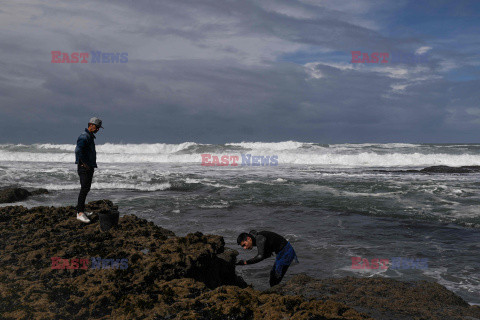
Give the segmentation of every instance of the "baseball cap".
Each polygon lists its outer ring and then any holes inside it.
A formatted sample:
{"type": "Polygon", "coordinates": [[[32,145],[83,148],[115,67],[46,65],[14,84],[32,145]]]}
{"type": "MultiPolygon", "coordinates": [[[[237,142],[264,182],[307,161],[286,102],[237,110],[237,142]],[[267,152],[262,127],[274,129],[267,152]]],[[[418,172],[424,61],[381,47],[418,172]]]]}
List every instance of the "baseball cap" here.
{"type": "Polygon", "coordinates": [[[89,121],[89,123],[94,124],[99,127],[102,128],[103,128],[102,124],[102,120],[96,117],[92,117],[89,121]]]}

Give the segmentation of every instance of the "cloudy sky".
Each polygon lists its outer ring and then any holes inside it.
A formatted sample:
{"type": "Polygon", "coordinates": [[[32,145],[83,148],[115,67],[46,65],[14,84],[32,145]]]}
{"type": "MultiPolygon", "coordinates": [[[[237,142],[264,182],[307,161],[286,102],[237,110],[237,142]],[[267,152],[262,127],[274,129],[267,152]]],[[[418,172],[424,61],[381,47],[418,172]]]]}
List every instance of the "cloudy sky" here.
{"type": "Polygon", "coordinates": [[[360,0],[132,0],[68,1],[2,0],[0,7],[0,143],[74,143],[91,116],[103,118],[105,130],[98,135],[97,143],[178,143],[183,142],[218,143],[248,141],[298,141],[328,143],[356,142],[464,142],[469,143],[480,142],[480,1],[446,0],[400,0],[392,1],[360,0]],[[389,54],[388,63],[352,63],[352,51],[389,54]],[[128,54],[128,63],[92,63],[92,51],[128,54]],[[60,51],[70,57],[74,53],[89,53],[88,63],[52,63],[52,51],[60,51]]]}

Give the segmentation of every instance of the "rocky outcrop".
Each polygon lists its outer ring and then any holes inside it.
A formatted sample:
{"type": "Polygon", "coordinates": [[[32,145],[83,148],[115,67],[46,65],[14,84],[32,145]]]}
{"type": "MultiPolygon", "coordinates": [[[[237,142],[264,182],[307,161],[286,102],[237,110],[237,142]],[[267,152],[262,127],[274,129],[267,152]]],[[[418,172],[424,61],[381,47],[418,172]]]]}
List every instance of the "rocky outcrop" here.
{"type": "Polygon", "coordinates": [[[0,190],[0,203],[11,203],[24,200],[30,196],[34,195],[43,194],[47,194],[49,190],[43,189],[38,189],[31,192],[25,189],[21,188],[12,187],[8,187],[0,190]]]}
{"type": "Polygon", "coordinates": [[[440,165],[438,166],[433,166],[427,167],[423,169],[417,170],[409,169],[411,170],[371,170],[375,172],[392,173],[418,173],[423,174],[438,173],[459,174],[472,173],[476,173],[480,172],[480,166],[467,166],[453,167],[440,165]]]}
{"type": "Polygon", "coordinates": [[[406,282],[378,277],[374,278],[360,278],[348,277],[337,279],[315,279],[305,275],[299,275],[294,277],[288,282],[277,286],[269,291],[284,295],[296,295],[301,294],[306,297],[318,299],[321,301],[329,299],[346,304],[377,319],[403,320],[416,319],[448,320],[461,319],[480,319],[480,306],[471,306],[461,298],[437,283],[424,281],[414,282],[406,282]]]}
{"type": "MultiPolygon", "coordinates": [[[[96,214],[92,218],[92,223],[84,224],[75,220],[75,207],[39,207],[28,209],[21,206],[0,207],[0,318],[5,319],[353,319],[372,319],[372,315],[401,314],[402,307],[409,312],[415,308],[424,315],[432,305],[407,290],[412,284],[399,284],[389,292],[390,280],[355,285],[355,279],[326,279],[332,283],[325,287],[313,278],[299,278],[266,292],[254,290],[235,274],[236,251],[225,247],[223,237],[195,232],[179,238],[172,232],[131,214],[121,217],[118,225],[106,232],[101,232],[96,214]],[[400,297],[401,292],[408,292],[406,296],[400,297]],[[384,313],[384,308],[388,309],[391,313],[384,313]],[[346,283],[353,283],[351,288],[346,283]]],[[[476,316],[475,310],[469,308],[465,302],[450,292],[444,291],[433,284],[418,287],[418,295],[425,291],[433,305],[446,303],[445,307],[437,307],[438,312],[449,316],[455,313],[476,316]]],[[[89,203],[86,209],[95,213],[117,209],[108,199],[89,203]]]]}
{"type": "Polygon", "coordinates": [[[420,170],[420,172],[431,173],[471,173],[480,172],[480,166],[463,166],[459,167],[441,166],[431,166],[420,170]]]}
{"type": "MultiPolygon", "coordinates": [[[[121,217],[118,225],[107,232],[101,232],[96,215],[92,216],[92,223],[86,225],[75,220],[75,207],[40,207],[29,209],[20,206],[0,208],[0,232],[5,240],[0,243],[0,319],[63,319],[70,318],[107,319],[216,319],[289,318],[306,319],[313,315],[327,315],[332,319],[366,319],[367,317],[344,305],[331,301],[327,303],[306,300],[300,297],[285,297],[275,294],[265,294],[247,287],[245,282],[235,274],[236,251],[224,247],[224,240],[220,236],[195,233],[182,237],[175,236],[172,232],[132,215],[121,217]],[[128,262],[128,268],[113,268],[113,261],[120,262],[123,258],[128,262]],[[103,261],[102,269],[93,268],[92,259],[103,261]]],[[[109,200],[90,202],[85,209],[97,213],[117,209],[109,200]]]]}

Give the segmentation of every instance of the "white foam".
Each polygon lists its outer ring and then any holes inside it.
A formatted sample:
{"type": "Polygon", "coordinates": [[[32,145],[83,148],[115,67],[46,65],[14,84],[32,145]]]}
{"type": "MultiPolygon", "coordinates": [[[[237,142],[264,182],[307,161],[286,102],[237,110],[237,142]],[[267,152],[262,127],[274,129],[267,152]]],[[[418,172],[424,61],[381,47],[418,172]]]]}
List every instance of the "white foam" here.
{"type": "MultiPolygon", "coordinates": [[[[418,168],[438,165],[455,166],[469,166],[480,165],[480,151],[477,155],[472,151],[468,153],[463,152],[460,148],[451,153],[437,153],[435,147],[409,144],[345,144],[323,147],[316,144],[291,141],[273,143],[253,142],[231,143],[221,147],[228,149],[228,146],[239,146],[251,150],[240,152],[225,152],[216,156],[229,155],[237,155],[241,160],[241,153],[247,153],[260,156],[278,156],[278,166],[302,164],[326,167],[343,167],[347,168],[364,167],[373,167],[377,168],[388,167],[413,167],[418,168]],[[381,148],[377,153],[375,148],[381,148]]],[[[200,167],[202,162],[201,153],[188,149],[193,146],[201,146],[191,141],[179,144],[109,144],[97,145],[97,163],[177,163],[196,164],[200,167]]],[[[76,145],[56,144],[37,144],[39,145],[0,145],[0,161],[24,162],[73,163],[75,159],[74,150],[76,145]]],[[[201,167],[211,170],[221,167],[201,167]]]]}
{"type": "MultiPolygon", "coordinates": [[[[171,187],[170,183],[152,184],[152,185],[141,183],[102,183],[94,182],[91,186],[92,191],[93,190],[118,189],[127,189],[143,191],[158,191],[165,190],[171,187]]],[[[56,184],[29,185],[27,183],[25,187],[40,188],[45,188],[48,190],[52,190],[56,191],[63,190],[79,190],[81,186],[77,183],[73,184],[62,184],[64,185],[56,184]]]]}
{"type": "Polygon", "coordinates": [[[153,144],[112,144],[108,143],[101,145],[97,146],[97,152],[101,152],[109,154],[131,154],[135,155],[140,154],[150,154],[161,155],[172,154],[198,144],[191,142],[186,142],[179,144],[165,144],[161,143],[153,144]]]}
{"type": "Polygon", "coordinates": [[[31,146],[40,149],[55,149],[67,151],[72,151],[72,153],[75,149],[75,145],[67,144],[35,144],[31,146]]]}
{"type": "Polygon", "coordinates": [[[258,150],[274,150],[278,151],[285,150],[295,150],[300,148],[305,145],[312,145],[312,143],[306,143],[291,141],[287,141],[283,142],[274,143],[254,142],[250,142],[232,143],[228,143],[225,145],[239,146],[247,149],[258,150]]]}

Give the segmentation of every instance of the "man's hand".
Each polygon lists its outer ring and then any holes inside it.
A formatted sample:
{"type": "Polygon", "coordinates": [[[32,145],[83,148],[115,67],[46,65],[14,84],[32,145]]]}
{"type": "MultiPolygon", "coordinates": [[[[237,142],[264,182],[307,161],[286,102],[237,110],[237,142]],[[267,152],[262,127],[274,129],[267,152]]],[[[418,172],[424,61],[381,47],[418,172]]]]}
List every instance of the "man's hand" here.
{"type": "Polygon", "coordinates": [[[81,166],[88,170],[91,168],[86,164],[83,162],[82,162],[81,166]]]}
{"type": "Polygon", "coordinates": [[[246,261],[242,260],[238,260],[240,261],[236,262],[236,265],[246,265],[247,264],[246,261]]]}

